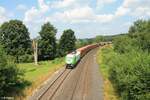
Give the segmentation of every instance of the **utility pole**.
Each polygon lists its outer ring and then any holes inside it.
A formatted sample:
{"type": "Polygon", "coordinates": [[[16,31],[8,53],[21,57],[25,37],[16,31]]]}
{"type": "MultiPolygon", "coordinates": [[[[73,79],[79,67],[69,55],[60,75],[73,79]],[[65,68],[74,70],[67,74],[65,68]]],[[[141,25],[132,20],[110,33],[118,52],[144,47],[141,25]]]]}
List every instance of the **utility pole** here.
{"type": "Polygon", "coordinates": [[[33,40],[32,46],[33,46],[34,55],[34,59],[35,65],[38,65],[38,44],[36,40],[33,40]]]}

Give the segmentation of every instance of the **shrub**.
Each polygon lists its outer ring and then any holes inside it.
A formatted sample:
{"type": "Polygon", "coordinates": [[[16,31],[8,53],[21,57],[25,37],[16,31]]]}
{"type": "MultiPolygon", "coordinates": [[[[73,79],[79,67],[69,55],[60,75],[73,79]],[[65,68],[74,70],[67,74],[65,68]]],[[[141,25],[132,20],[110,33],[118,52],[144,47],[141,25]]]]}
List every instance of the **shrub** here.
{"type": "Polygon", "coordinates": [[[123,53],[130,52],[134,47],[134,49],[138,49],[139,47],[135,44],[137,44],[137,40],[133,39],[129,38],[131,37],[125,36],[120,37],[116,38],[113,40],[114,50],[119,53],[123,53]]]}
{"type": "MultiPolygon", "coordinates": [[[[150,73],[150,55],[148,55],[148,53],[140,51],[138,52],[133,50],[128,53],[123,54],[119,54],[112,51],[114,50],[109,50],[105,56],[104,59],[106,61],[102,62],[105,63],[108,67],[109,65],[109,77],[112,82],[113,82],[114,86],[117,90],[119,94],[123,100],[148,100],[150,97],[150,89],[148,88],[150,83],[150,77],[149,79],[150,73]],[[112,56],[109,56],[110,55],[112,56]]],[[[107,51],[106,49],[105,51],[107,51]]]]}
{"type": "Polygon", "coordinates": [[[25,54],[26,55],[19,56],[18,59],[19,63],[26,62],[26,63],[33,62],[33,55],[25,54]]]}
{"type": "Polygon", "coordinates": [[[138,20],[140,21],[136,21],[133,26],[130,27],[129,31],[128,36],[122,36],[117,38],[113,40],[114,50],[113,49],[109,50],[103,50],[107,52],[106,53],[103,58],[105,65],[109,66],[109,77],[112,82],[114,86],[117,90],[119,95],[120,95],[123,100],[150,100],[150,53],[150,36],[149,32],[150,32],[149,28],[150,24],[150,20],[146,21],[138,20]]]}
{"type": "Polygon", "coordinates": [[[14,63],[13,61],[12,63],[12,59],[9,58],[5,53],[1,45],[0,48],[0,96],[10,96],[11,92],[13,91],[14,93],[16,86],[17,83],[18,85],[21,81],[22,80],[21,77],[23,75],[22,71],[19,70],[14,63]]]}

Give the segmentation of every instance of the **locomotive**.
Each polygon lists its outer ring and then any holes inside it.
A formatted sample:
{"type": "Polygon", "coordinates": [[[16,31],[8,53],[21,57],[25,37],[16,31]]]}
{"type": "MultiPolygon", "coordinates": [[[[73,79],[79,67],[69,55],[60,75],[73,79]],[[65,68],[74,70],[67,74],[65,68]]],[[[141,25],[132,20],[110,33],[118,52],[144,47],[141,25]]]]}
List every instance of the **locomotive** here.
{"type": "Polygon", "coordinates": [[[93,49],[99,46],[101,44],[91,44],[93,45],[88,45],[80,48],[66,55],[65,60],[66,64],[66,68],[74,68],[74,67],[85,54],[92,49],[93,49]]]}

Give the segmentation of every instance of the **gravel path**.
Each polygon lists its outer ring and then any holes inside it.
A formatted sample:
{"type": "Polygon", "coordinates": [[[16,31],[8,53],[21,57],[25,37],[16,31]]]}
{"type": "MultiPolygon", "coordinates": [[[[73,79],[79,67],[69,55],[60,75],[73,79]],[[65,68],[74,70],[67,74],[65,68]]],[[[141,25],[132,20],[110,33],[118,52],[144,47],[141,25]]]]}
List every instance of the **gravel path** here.
{"type": "MultiPolygon", "coordinates": [[[[97,47],[96,49],[95,49],[91,51],[86,55],[82,58],[78,65],[73,69],[71,71],[65,78],[59,79],[60,81],[58,81],[59,84],[54,85],[52,89],[51,87],[46,94],[46,95],[41,98],[40,99],[41,100],[103,100],[103,83],[102,78],[100,75],[98,65],[96,62],[96,53],[98,49],[97,47]],[[52,92],[54,87],[57,88],[57,92],[56,90],[55,93],[52,92]],[[64,81],[61,81],[62,79],[64,81]],[[56,87],[60,86],[59,87],[59,88],[56,87]],[[50,96],[53,95],[52,97],[50,96]]],[[[47,89],[43,89],[44,87],[48,87],[51,82],[59,75],[56,75],[50,79],[50,82],[47,82],[47,84],[37,91],[33,96],[28,99],[33,100],[37,100],[39,99],[38,96],[36,95],[42,95],[39,93],[45,93],[43,92],[47,89]]],[[[59,74],[62,72],[61,70],[57,73],[59,74]]]]}

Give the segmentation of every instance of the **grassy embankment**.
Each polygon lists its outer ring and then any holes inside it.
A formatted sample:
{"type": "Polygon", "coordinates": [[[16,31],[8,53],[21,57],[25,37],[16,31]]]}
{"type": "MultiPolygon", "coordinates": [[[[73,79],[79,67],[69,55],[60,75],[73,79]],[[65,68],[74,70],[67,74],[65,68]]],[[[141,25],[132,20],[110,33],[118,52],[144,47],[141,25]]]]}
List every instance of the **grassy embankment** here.
{"type": "Polygon", "coordinates": [[[109,66],[105,65],[104,61],[105,62],[107,62],[105,58],[105,56],[110,56],[112,55],[108,55],[111,53],[108,54],[105,49],[113,48],[112,47],[112,45],[107,45],[99,49],[97,56],[97,63],[98,61],[100,71],[103,77],[104,83],[104,88],[103,86],[104,90],[104,100],[119,100],[119,99],[111,82],[109,79],[109,71],[108,73],[109,69],[109,66]]]}
{"type": "Polygon", "coordinates": [[[55,60],[49,61],[42,61],[38,63],[40,64],[36,65],[33,63],[28,63],[18,64],[17,66],[25,72],[24,75],[25,73],[24,79],[32,83],[31,84],[31,85],[24,89],[23,93],[24,93],[25,97],[24,97],[22,96],[20,97],[19,95],[19,98],[23,99],[21,98],[25,99],[25,98],[26,97],[32,94],[33,91],[41,84],[51,76],[54,72],[63,67],[64,63],[65,65],[64,58],[56,58],[55,60]]]}

